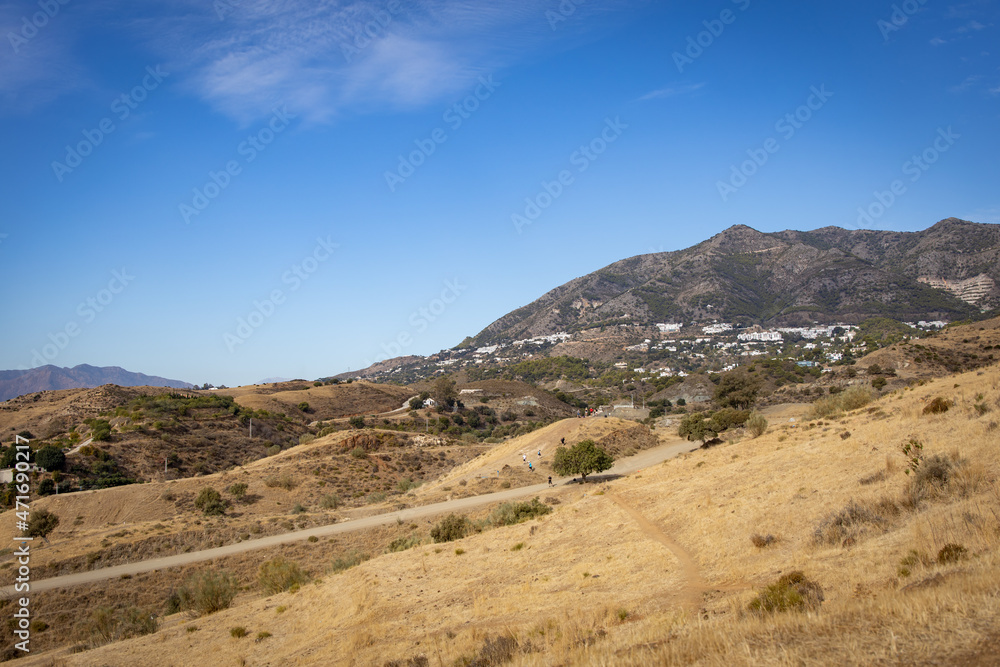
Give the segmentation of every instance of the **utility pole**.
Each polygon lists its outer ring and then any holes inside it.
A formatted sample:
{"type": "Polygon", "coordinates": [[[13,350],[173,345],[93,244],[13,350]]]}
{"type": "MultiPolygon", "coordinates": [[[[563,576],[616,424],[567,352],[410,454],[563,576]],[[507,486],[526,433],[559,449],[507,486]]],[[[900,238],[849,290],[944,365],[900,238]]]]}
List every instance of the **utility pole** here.
{"type": "Polygon", "coordinates": [[[252,416],[249,421],[249,436],[251,440],[252,438],[252,416]]]}

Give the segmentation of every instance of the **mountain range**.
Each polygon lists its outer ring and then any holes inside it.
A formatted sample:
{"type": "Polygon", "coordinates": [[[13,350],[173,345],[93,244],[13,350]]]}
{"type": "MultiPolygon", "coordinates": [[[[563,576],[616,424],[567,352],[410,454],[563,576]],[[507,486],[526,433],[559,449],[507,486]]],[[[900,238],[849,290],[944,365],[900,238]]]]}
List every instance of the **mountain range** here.
{"type": "Polygon", "coordinates": [[[606,324],[632,324],[646,326],[661,323],[721,320],[745,324],[794,326],[809,323],[857,323],[871,317],[887,317],[903,321],[970,318],[1000,306],[1000,226],[948,218],[921,232],[905,232],[827,227],[811,231],[760,232],[744,225],[735,226],[685,250],[642,255],[622,260],[551,290],[537,300],[498,319],[462,346],[483,345],[576,331],[606,324]]]}
{"type": "Polygon", "coordinates": [[[106,384],[113,384],[121,386],[150,386],[180,388],[189,388],[194,386],[186,382],[131,372],[118,367],[98,367],[83,364],[70,368],[47,365],[27,370],[14,370],[0,371],[0,402],[19,396],[45,390],[52,390],[97,387],[106,384]]]}

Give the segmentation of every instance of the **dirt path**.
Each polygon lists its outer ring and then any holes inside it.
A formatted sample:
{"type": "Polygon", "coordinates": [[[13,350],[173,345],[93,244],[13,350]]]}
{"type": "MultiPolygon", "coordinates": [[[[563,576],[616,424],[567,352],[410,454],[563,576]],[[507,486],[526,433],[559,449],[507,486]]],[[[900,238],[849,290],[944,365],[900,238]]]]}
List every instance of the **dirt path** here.
{"type": "Polygon", "coordinates": [[[629,505],[619,496],[612,494],[607,495],[635,521],[646,536],[659,542],[667,548],[680,563],[684,580],[684,584],[681,595],[685,606],[692,612],[698,612],[701,604],[701,595],[707,589],[694,558],[682,547],[636,509],[629,505]]]}
{"type": "MultiPolygon", "coordinates": [[[[400,521],[410,521],[450,512],[469,510],[493,503],[504,502],[530,496],[579,489],[566,478],[555,480],[555,488],[551,488],[545,483],[506,490],[494,493],[457,499],[376,515],[348,520],[344,522],[250,540],[215,548],[142,561],[35,581],[30,584],[32,593],[102,581],[128,575],[182,566],[303,540],[311,536],[321,537],[367,529],[400,521]]],[[[626,475],[691,450],[692,444],[674,442],[644,451],[635,456],[620,460],[604,475],[626,475]]],[[[14,597],[13,585],[0,588],[0,598],[14,597]]]]}

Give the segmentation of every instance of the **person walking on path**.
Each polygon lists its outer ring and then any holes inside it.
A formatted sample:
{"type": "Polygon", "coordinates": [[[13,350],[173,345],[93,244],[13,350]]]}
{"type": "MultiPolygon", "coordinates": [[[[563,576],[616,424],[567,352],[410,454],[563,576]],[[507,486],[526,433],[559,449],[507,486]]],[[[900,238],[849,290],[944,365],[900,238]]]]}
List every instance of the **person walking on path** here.
{"type": "Polygon", "coordinates": [[[548,484],[551,488],[552,484],[552,477],[550,476],[548,476],[548,484]]]}
{"type": "Polygon", "coordinates": [[[522,454],[522,456],[523,462],[527,462],[526,454],[522,454]]]}

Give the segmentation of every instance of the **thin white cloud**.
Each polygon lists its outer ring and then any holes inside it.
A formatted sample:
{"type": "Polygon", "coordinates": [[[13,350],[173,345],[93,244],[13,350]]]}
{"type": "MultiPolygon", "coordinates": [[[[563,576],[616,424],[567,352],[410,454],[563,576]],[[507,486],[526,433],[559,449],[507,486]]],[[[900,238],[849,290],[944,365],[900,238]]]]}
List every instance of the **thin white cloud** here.
{"type": "Polygon", "coordinates": [[[651,91],[639,97],[636,101],[646,101],[650,100],[681,96],[690,94],[704,87],[706,83],[698,83],[674,87],[668,87],[651,91]]]}
{"type": "Polygon", "coordinates": [[[933,46],[939,46],[943,45],[947,43],[947,41],[939,37],[934,37],[928,42],[933,46]]]}
{"type": "Polygon", "coordinates": [[[224,11],[217,13],[210,2],[175,1],[168,19],[136,21],[135,25],[179,74],[177,81],[219,111],[246,123],[268,112],[275,104],[283,104],[308,121],[323,122],[347,110],[415,107],[473,87],[478,76],[514,63],[534,50],[572,41],[592,27],[585,18],[619,9],[643,0],[593,0],[575,7],[573,14],[554,31],[545,12],[558,11],[559,3],[512,0],[502,3],[438,0],[399,3],[400,10],[391,13],[389,0],[357,0],[348,4],[332,0],[306,1],[225,0],[224,11]],[[189,11],[177,12],[178,2],[189,11]]]}
{"type": "Polygon", "coordinates": [[[969,75],[960,83],[949,88],[949,92],[958,94],[966,92],[973,88],[978,81],[982,79],[982,75],[969,75]]]}

